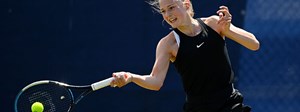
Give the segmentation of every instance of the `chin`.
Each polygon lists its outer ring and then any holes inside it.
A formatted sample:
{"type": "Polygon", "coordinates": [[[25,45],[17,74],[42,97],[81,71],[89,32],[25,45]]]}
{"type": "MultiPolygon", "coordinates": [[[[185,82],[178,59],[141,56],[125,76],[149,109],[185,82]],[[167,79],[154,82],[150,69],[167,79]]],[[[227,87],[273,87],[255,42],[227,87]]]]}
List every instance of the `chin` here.
{"type": "Polygon", "coordinates": [[[178,25],[172,24],[169,25],[173,28],[177,28],[178,25]]]}

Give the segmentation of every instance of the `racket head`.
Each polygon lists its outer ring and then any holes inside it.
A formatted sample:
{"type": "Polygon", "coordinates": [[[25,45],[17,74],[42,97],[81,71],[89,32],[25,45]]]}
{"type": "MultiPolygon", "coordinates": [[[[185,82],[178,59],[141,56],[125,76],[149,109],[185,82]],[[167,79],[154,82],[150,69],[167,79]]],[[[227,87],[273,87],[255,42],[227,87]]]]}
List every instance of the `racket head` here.
{"type": "Polygon", "coordinates": [[[65,87],[66,84],[55,81],[45,80],[41,81],[34,82],[23,88],[18,94],[15,100],[15,102],[14,106],[15,112],[31,112],[31,107],[33,103],[38,102],[42,103],[44,107],[44,111],[42,112],[67,112],[71,110],[72,106],[74,103],[74,98],[72,93],[71,90],[65,87]]]}

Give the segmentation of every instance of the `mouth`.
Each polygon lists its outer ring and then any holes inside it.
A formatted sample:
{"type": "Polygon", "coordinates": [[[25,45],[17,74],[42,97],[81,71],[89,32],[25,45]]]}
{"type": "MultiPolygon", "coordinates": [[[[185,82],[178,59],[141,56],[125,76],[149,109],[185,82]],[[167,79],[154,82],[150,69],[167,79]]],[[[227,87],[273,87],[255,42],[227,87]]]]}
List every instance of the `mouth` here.
{"type": "Polygon", "coordinates": [[[171,24],[172,23],[176,22],[177,18],[171,18],[168,20],[171,24]]]}

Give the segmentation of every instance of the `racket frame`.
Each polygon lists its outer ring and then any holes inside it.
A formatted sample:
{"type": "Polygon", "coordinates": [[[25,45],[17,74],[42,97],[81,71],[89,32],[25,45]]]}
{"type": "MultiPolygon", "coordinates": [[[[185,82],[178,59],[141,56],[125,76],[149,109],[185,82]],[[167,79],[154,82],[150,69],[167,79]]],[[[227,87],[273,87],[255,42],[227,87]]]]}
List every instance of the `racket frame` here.
{"type": "Polygon", "coordinates": [[[34,82],[24,87],[18,94],[15,100],[14,107],[15,111],[17,112],[18,108],[17,110],[18,100],[20,96],[21,96],[23,92],[32,87],[43,84],[51,84],[58,85],[65,88],[69,93],[71,97],[72,102],[69,107],[69,110],[67,111],[70,111],[74,105],[75,105],[84,97],[93,91],[95,91],[110,85],[111,81],[114,80],[114,77],[111,77],[104,80],[97,82],[94,83],[90,85],[79,86],[75,85],[71,85],[57,81],[49,80],[42,80],[34,82]],[[84,90],[79,96],[78,95],[76,99],[74,99],[73,91],[72,93],[71,89],[84,90]]]}
{"type": "Polygon", "coordinates": [[[42,81],[37,81],[30,84],[24,87],[18,94],[15,100],[14,107],[15,111],[18,112],[17,110],[18,104],[18,100],[20,96],[21,96],[23,92],[30,88],[38,85],[47,84],[52,84],[57,85],[66,89],[70,95],[71,97],[71,103],[69,107],[68,111],[71,111],[74,105],[75,105],[84,97],[93,91],[94,91],[91,85],[87,85],[81,86],[71,85],[64,83],[56,81],[50,80],[40,80],[42,81]],[[84,90],[83,92],[79,94],[80,95],[75,98],[77,99],[74,99],[74,96],[72,91],[71,90],[71,89],[84,90]]]}

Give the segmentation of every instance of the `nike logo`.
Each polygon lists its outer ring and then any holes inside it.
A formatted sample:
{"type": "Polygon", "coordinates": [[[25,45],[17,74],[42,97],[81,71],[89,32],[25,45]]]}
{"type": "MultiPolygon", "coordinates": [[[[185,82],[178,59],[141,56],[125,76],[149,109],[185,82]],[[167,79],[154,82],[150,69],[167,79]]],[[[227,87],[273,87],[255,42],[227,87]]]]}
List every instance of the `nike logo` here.
{"type": "Polygon", "coordinates": [[[195,46],[198,48],[199,48],[205,43],[203,42],[198,45],[195,46]]]}

